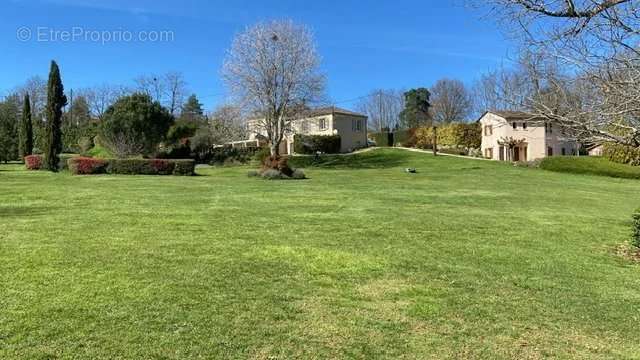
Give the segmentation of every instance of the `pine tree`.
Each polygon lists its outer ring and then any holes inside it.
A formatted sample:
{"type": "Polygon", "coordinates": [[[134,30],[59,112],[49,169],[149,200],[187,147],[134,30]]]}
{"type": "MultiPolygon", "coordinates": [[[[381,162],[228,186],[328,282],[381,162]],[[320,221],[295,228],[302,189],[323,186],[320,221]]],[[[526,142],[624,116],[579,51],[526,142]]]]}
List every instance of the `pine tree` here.
{"type": "Polygon", "coordinates": [[[30,97],[28,93],[24,97],[23,105],[22,120],[20,125],[19,140],[19,149],[20,159],[24,160],[24,157],[32,154],[33,150],[33,134],[32,119],[30,97]]]}
{"type": "Polygon", "coordinates": [[[183,105],[180,119],[185,121],[198,122],[203,121],[204,117],[204,113],[203,106],[199,101],[196,95],[192,94],[188,99],[186,103],[183,105]]]}
{"type": "Polygon", "coordinates": [[[54,172],[58,171],[59,161],[58,155],[62,150],[62,134],[61,130],[62,114],[62,110],[67,103],[67,99],[64,93],[64,88],[61,79],[59,68],[56,62],[52,61],[49,75],[47,95],[46,116],[46,146],[44,160],[44,166],[49,170],[54,172]]]}

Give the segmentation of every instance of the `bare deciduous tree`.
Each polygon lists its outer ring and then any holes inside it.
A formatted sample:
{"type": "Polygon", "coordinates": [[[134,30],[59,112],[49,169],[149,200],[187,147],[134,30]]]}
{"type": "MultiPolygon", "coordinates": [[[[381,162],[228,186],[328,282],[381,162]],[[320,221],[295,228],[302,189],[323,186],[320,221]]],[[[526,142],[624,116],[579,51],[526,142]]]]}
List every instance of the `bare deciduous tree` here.
{"type": "Polygon", "coordinates": [[[111,106],[119,97],[127,95],[131,91],[124,87],[106,84],[105,84],[81,90],[79,95],[85,97],[89,105],[92,115],[101,120],[110,105],[111,106]]]}
{"type": "Polygon", "coordinates": [[[521,110],[521,104],[524,103],[524,99],[513,99],[514,96],[523,97],[527,97],[530,95],[528,89],[528,82],[523,73],[517,70],[507,69],[501,68],[482,75],[475,83],[472,90],[473,94],[475,113],[480,116],[484,111],[495,110],[521,110]]]}
{"type": "Polygon", "coordinates": [[[166,105],[170,113],[175,116],[177,111],[179,110],[184,102],[187,92],[187,85],[185,80],[183,74],[176,72],[170,72],[164,75],[164,80],[165,84],[164,87],[166,94],[166,105]]]}
{"type": "Polygon", "coordinates": [[[166,84],[162,76],[154,75],[143,75],[134,79],[135,87],[135,91],[148,95],[155,101],[162,103],[164,102],[164,96],[166,93],[166,84]]]}
{"type": "Polygon", "coordinates": [[[232,94],[241,105],[263,117],[259,125],[263,128],[269,139],[272,156],[279,156],[279,147],[297,114],[308,106],[322,99],[325,85],[324,77],[319,73],[319,65],[320,61],[311,32],[306,26],[293,23],[292,21],[274,21],[256,24],[236,36],[225,60],[222,72],[224,79],[232,94]]]}
{"type": "Polygon", "coordinates": [[[153,74],[140,76],[134,79],[135,87],[137,91],[150,96],[155,101],[157,101],[167,108],[171,114],[175,116],[180,109],[188,92],[187,84],[182,73],[178,72],[169,72],[163,75],[157,75],[153,74]]]}
{"type": "Polygon", "coordinates": [[[472,101],[469,92],[464,84],[460,80],[446,79],[441,79],[431,88],[431,99],[433,115],[433,119],[438,123],[445,124],[457,121],[461,121],[465,120],[472,110],[472,101]]]}
{"type": "Polygon", "coordinates": [[[14,92],[20,94],[24,94],[28,93],[30,97],[32,114],[39,119],[41,118],[43,113],[46,102],[47,90],[47,84],[46,80],[39,76],[35,76],[28,79],[22,86],[18,87],[14,92]]]}
{"type": "Polygon", "coordinates": [[[633,0],[485,0],[493,6],[493,10],[502,16],[508,27],[516,24],[527,51],[545,60],[541,62],[529,61],[530,75],[537,85],[526,100],[530,105],[532,116],[556,123],[580,140],[592,142],[611,142],[640,148],[640,49],[637,45],[640,31],[640,1],[633,0]],[[557,76],[560,72],[549,67],[549,63],[560,68],[565,75],[557,76]]]}
{"type": "Polygon", "coordinates": [[[404,100],[403,91],[390,89],[388,90],[379,89],[371,92],[367,97],[363,98],[357,106],[358,110],[369,117],[369,124],[373,131],[380,131],[384,128],[394,129],[399,123],[399,116],[404,107],[404,100]]]}

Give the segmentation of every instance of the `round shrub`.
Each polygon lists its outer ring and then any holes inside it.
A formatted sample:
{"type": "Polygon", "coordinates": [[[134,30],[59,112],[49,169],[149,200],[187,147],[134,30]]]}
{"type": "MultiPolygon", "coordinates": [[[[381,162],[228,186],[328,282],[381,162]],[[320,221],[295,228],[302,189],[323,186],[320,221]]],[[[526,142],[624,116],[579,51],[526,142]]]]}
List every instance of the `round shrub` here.
{"type": "Polygon", "coordinates": [[[275,169],[268,169],[262,172],[262,178],[269,180],[279,180],[288,178],[288,177],[279,171],[275,169]]]}
{"type": "Polygon", "coordinates": [[[146,94],[133,94],[119,99],[107,110],[100,125],[100,137],[108,148],[119,157],[123,158],[128,156],[143,155],[149,155],[155,153],[159,144],[163,141],[168,131],[174,122],[173,116],[156,101],[146,94]]]}
{"type": "Polygon", "coordinates": [[[295,169],[292,174],[291,177],[292,179],[301,180],[306,179],[306,176],[303,170],[301,169],[295,169]]]}

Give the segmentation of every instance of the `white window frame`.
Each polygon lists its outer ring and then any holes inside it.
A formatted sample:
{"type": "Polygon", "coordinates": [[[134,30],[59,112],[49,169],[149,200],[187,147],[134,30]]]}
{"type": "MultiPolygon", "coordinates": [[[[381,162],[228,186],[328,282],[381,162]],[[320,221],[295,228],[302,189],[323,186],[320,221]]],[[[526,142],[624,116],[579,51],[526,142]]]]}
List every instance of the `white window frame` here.
{"type": "Polygon", "coordinates": [[[328,126],[327,125],[327,119],[325,118],[320,118],[318,122],[318,126],[319,130],[327,130],[328,126]]]}

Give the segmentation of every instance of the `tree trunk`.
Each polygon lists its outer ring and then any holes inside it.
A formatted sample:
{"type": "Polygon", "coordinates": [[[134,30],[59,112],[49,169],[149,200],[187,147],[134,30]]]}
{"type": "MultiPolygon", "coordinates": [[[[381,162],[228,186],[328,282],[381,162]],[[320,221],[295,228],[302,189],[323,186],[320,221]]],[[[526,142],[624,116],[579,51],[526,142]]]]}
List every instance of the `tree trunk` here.
{"type": "Polygon", "coordinates": [[[275,141],[271,141],[270,148],[270,152],[272,157],[278,157],[279,155],[279,143],[275,141]]]}

